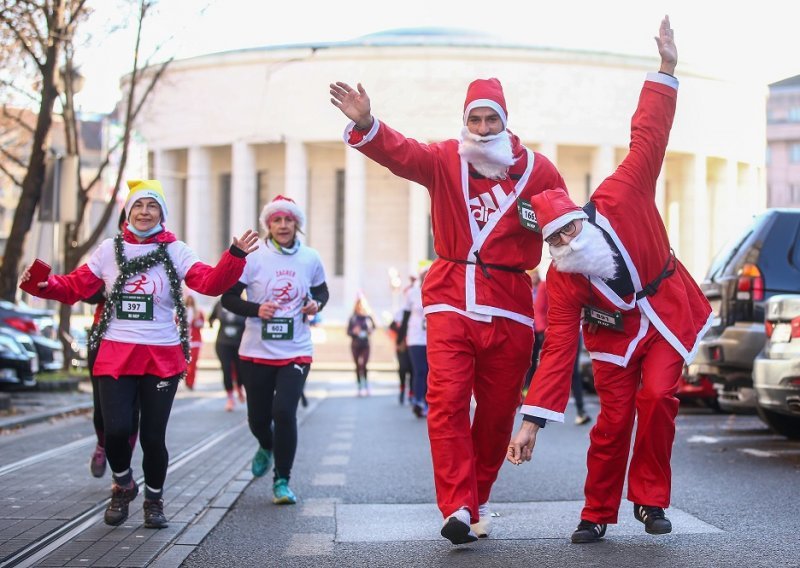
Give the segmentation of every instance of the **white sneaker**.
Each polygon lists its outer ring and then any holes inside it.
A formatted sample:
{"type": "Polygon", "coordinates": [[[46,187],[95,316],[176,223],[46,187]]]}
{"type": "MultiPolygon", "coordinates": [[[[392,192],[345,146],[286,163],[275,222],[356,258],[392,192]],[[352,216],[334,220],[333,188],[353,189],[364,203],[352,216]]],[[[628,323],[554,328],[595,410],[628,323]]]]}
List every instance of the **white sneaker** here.
{"type": "Polygon", "coordinates": [[[487,538],[491,533],[491,514],[488,502],[479,506],[479,521],[470,525],[471,530],[476,534],[478,538],[487,538]]]}
{"type": "Polygon", "coordinates": [[[441,530],[441,535],[451,541],[452,544],[456,545],[474,542],[479,539],[470,526],[470,512],[466,507],[462,507],[445,519],[443,526],[441,530]]]}

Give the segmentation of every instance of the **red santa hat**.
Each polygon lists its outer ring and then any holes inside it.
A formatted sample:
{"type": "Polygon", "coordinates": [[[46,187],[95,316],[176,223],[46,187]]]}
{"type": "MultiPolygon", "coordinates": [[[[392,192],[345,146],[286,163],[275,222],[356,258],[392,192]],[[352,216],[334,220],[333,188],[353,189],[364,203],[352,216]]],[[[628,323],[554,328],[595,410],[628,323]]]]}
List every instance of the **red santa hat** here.
{"type": "Polygon", "coordinates": [[[495,78],[488,79],[478,79],[472,82],[468,87],[464,107],[463,121],[466,126],[469,113],[472,109],[480,107],[488,107],[497,112],[503,123],[504,128],[507,127],[507,109],[502,86],[499,80],[495,78]]]}
{"type": "Polygon", "coordinates": [[[561,188],[546,190],[533,196],[531,200],[531,205],[534,211],[537,222],[541,228],[543,238],[546,239],[559,229],[573,220],[580,219],[588,219],[586,213],[571,200],[565,189],[561,188]]]}
{"type": "Polygon", "coordinates": [[[268,223],[271,217],[277,214],[287,214],[293,217],[297,224],[297,228],[302,230],[305,220],[305,216],[293,199],[282,195],[278,195],[270,202],[263,207],[260,217],[261,223],[263,228],[268,232],[268,223]]]}

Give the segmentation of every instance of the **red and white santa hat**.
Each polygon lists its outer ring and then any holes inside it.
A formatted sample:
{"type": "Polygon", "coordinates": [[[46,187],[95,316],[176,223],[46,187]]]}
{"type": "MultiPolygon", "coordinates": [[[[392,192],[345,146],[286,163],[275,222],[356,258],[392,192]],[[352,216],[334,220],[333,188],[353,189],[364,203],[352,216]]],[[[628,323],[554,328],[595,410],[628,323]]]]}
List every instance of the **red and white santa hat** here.
{"type": "Polygon", "coordinates": [[[298,229],[302,230],[305,220],[305,216],[294,200],[288,197],[282,195],[278,195],[270,202],[266,204],[262,210],[260,217],[261,223],[265,231],[269,231],[268,227],[268,223],[271,217],[278,214],[286,214],[291,215],[295,219],[298,229]]]}
{"type": "Polygon", "coordinates": [[[496,111],[502,120],[504,128],[507,127],[507,110],[502,86],[499,80],[495,78],[479,79],[472,82],[468,87],[464,107],[463,121],[466,126],[469,114],[472,109],[480,107],[488,107],[496,111]]]}
{"type": "Polygon", "coordinates": [[[571,200],[565,189],[561,188],[555,188],[538,193],[531,198],[531,205],[535,214],[537,222],[541,228],[543,238],[546,239],[559,229],[573,220],[580,219],[588,219],[587,214],[571,200]]]}

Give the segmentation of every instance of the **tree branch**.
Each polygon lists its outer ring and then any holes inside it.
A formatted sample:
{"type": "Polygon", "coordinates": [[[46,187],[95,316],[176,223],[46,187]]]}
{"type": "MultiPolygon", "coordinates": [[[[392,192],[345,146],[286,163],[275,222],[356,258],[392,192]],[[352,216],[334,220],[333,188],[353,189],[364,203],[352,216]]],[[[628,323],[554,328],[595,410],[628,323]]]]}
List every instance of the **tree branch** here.
{"type": "Polygon", "coordinates": [[[4,163],[0,160],[0,171],[10,179],[15,186],[20,187],[22,186],[22,180],[16,177],[12,172],[8,170],[4,163]]]}

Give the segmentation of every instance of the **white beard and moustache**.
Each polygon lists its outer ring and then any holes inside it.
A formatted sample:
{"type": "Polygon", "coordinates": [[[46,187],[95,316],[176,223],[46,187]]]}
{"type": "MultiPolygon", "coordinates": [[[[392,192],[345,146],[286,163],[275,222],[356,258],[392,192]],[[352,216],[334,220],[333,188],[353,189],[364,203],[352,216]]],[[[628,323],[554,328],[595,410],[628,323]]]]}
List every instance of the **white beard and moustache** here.
{"type": "Polygon", "coordinates": [[[502,179],[506,177],[507,170],[515,161],[512,148],[510,134],[505,130],[495,135],[481,136],[470,133],[466,125],[462,130],[459,148],[459,154],[468,162],[482,175],[491,179],[502,179]]]}
{"type": "Polygon", "coordinates": [[[583,220],[581,233],[566,245],[549,246],[554,265],[560,272],[577,273],[589,276],[596,276],[606,280],[613,279],[617,271],[613,250],[604,237],[602,231],[587,221],[583,220]]]}

